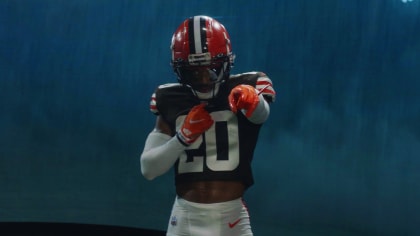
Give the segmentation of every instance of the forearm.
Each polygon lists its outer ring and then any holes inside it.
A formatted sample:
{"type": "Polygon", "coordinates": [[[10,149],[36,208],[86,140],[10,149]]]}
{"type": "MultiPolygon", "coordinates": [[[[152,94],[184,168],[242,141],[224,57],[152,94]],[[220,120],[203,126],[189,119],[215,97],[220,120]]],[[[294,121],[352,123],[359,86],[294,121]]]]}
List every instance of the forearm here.
{"type": "MultiPolygon", "coordinates": [[[[260,124],[264,123],[267,119],[270,113],[270,108],[268,103],[265,99],[261,93],[259,96],[259,102],[253,113],[252,113],[250,117],[248,117],[248,120],[255,124],[260,124]]],[[[242,110],[243,113],[245,114],[246,111],[242,110]]]]}
{"type": "Polygon", "coordinates": [[[151,180],[167,172],[173,165],[186,147],[182,144],[179,141],[176,137],[172,137],[168,135],[154,131],[148,135],[146,140],[145,145],[143,152],[140,157],[141,171],[143,175],[146,179],[151,180]]]}

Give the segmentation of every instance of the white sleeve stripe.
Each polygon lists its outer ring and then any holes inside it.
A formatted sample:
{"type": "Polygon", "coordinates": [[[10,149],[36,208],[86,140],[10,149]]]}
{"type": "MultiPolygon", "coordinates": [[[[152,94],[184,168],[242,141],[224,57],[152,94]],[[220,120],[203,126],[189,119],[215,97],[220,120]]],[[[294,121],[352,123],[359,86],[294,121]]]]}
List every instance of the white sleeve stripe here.
{"type": "Polygon", "coordinates": [[[155,114],[157,114],[159,111],[157,109],[156,96],[154,92],[151,97],[149,107],[150,105],[150,111],[155,114]]]}
{"type": "Polygon", "coordinates": [[[271,97],[273,102],[275,99],[275,95],[276,93],[273,87],[273,85],[271,79],[266,76],[262,76],[257,79],[256,85],[256,89],[259,90],[262,95],[271,97]]]}
{"type": "Polygon", "coordinates": [[[270,79],[266,76],[262,76],[264,77],[259,77],[257,81],[257,83],[262,82],[267,82],[272,83],[270,79]]]}

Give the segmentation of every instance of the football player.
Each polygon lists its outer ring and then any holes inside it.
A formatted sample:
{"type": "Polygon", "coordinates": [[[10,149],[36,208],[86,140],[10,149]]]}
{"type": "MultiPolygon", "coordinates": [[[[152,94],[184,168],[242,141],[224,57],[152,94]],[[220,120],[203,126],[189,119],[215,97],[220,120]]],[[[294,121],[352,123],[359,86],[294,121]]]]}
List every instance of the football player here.
{"type": "Polygon", "coordinates": [[[141,171],[145,178],[151,180],[167,172],[170,168],[174,167],[176,196],[168,226],[167,235],[198,235],[202,236],[229,235],[253,235],[250,224],[249,214],[243,200],[244,193],[253,183],[253,178],[251,164],[260,128],[269,116],[270,110],[269,104],[275,100],[275,92],[272,82],[267,75],[261,72],[251,72],[234,75],[229,75],[234,61],[229,34],[221,23],[209,16],[195,16],[185,20],[173,34],[171,45],[172,57],[171,64],[179,82],[160,85],[151,96],[150,109],[156,116],[156,122],[153,131],[148,135],[141,157],[141,171]]]}

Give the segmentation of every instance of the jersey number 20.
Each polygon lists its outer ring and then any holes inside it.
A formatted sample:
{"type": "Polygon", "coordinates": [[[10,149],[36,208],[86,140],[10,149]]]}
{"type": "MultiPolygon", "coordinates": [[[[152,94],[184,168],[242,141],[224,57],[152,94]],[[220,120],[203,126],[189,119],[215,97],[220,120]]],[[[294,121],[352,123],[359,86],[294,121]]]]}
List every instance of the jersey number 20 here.
{"type": "Polygon", "coordinates": [[[230,111],[217,111],[210,114],[215,122],[213,126],[202,135],[197,141],[187,148],[185,152],[179,157],[178,172],[179,173],[203,172],[205,168],[214,171],[232,171],[239,165],[238,124],[236,116],[230,111]]]}

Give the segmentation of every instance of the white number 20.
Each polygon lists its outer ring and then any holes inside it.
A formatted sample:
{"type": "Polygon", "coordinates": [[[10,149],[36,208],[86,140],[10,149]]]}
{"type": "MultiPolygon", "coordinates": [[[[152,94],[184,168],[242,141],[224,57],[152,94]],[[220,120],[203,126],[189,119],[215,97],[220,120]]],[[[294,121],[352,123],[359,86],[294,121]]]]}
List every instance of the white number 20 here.
{"type": "MultiPolygon", "coordinates": [[[[212,171],[230,171],[235,169],[239,164],[238,122],[236,116],[230,111],[218,111],[210,113],[210,114],[215,122],[212,127],[203,134],[199,139],[189,146],[179,158],[178,173],[202,172],[206,169],[210,169],[212,171]]],[[[177,126],[181,126],[186,116],[182,116],[177,119],[177,126]]]]}

